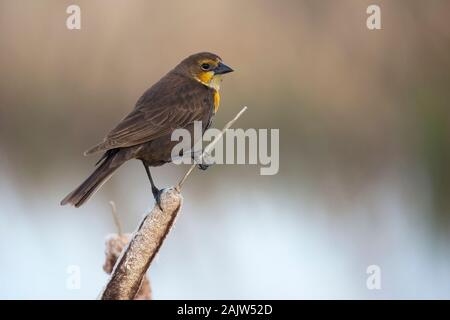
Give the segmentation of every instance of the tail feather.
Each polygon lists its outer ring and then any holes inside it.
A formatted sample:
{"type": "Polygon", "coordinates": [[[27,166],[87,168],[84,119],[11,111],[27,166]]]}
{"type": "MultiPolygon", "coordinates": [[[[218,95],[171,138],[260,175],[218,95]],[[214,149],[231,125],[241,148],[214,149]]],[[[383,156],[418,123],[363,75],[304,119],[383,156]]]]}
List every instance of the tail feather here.
{"type": "Polygon", "coordinates": [[[111,177],[114,172],[122,163],[118,164],[112,161],[115,155],[107,156],[96,169],[80,186],[70,193],[61,201],[61,205],[71,204],[77,207],[81,206],[84,203],[111,177]]]}

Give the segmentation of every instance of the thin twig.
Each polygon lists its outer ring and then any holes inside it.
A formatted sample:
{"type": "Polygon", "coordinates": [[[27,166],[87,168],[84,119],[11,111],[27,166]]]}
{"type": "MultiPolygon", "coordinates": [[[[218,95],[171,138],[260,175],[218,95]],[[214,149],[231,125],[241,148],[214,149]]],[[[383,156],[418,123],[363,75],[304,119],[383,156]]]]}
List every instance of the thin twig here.
{"type": "MultiPolygon", "coordinates": [[[[230,121],[228,122],[220,133],[220,134],[216,136],[212,142],[206,146],[200,158],[201,160],[207,153],[208,155],[210,151],[214,146],[222,137],[226,130],[230,128],[237,120],[247,109],[247,106],[244,106],[242,110],[230,121]]],[[[183,177],[178,184],[176,188],[179,192],[180,191],[182,186],[187,178],[195,168],[197,164],[197,160],[194,160],[194,163],[189,169],[183,177]]]]}
{"type": "Polygon", "coordinates": [[[114,201],[109,201],[109,203],[111,206],[114,223],[115,223],[118,233],[119,236],[122,236],[123,233],[122,230],[119,218],[117,212],[116,206],[114,201]]]}

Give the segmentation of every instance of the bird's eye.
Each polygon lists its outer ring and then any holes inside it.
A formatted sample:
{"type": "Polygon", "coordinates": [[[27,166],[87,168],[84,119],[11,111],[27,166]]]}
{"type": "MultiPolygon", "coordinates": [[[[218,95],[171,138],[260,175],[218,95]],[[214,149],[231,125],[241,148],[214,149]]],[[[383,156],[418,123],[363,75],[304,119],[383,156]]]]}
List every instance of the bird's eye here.
{"type": "Polygon", "coordinates": [[[203,63],[201,66],[202,69],[206,71],[207,70],[209,70],[211,66],[209,66],[211,65],[207,63],[203,63]]]}

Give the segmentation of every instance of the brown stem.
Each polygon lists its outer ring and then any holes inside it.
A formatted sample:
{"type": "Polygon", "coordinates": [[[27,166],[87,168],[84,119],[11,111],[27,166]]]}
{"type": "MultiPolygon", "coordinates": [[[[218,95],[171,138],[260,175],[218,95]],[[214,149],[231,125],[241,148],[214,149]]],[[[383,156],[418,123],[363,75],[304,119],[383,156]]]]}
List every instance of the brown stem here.
{"type": "Polygon", "coordinates": [[[164,190],[161,196],[161,206],[163,210],[162,212],[156,204],[149,214],[144,217],[138,228],[133,235],[131,240],[127,247],[123,250],[113,270],[109,281],[100,296],[101,300],[129,300],[134,299],[148,268],[170,230],[179,211],[182,203],[182,195],[174,188],[169,188],[164,190]]]}

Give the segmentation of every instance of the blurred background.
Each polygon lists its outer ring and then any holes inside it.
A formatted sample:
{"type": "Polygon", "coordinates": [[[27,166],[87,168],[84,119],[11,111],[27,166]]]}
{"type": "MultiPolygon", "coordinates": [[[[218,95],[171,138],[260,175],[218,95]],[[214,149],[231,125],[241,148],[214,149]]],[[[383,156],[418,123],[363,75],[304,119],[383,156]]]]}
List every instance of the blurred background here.
{"type": "MultiPolygon", "coordinates": [[[[142,92],[188,55],[200,51],[213,51],[237,71],[225,77],[222,87],[222,103],[213,125],[221,129],[245,104],[250,108],[234,126],[244,128],[280,128],[280,172],[273,176],[260,176],[258,165],[218,165],[205,172],[196,170],[183,188],[184,204],[181,214],[149,271],[155,299],[272,298],[276,299],[313,298],[450,298],[450,149],[450,1],[418,1],[324,1],[157,1],[131,0],[24,1],[0,0],[0,298],[73,299],[95,299],[109,277],[103,271],[105,235],[116,232],[108,201],[114,199],[124,230],[132,232],[153,201],[145,172],[138,160],[127,163],[86,205],[78,209],[59,206],[59,201],[91,172],[98,157],[83,157],[82,152],[97,142],[131,109],[142,92]],[[366,7],[372,3],[381,6],[382,30],[371,31],[366,28],[366,7]],[[66,29],[67,7],[72,4],[81,6],[81,30],[66,29]],[[367,266],[378,265],[381,270],[381,290],[367,290],[367,266]],[[68,285],[73,266],[80,269],[80,289],[68,285]]],[[[173,186],[188,168],[169,164],[152,170],[158,186],[173,186]]]]}

